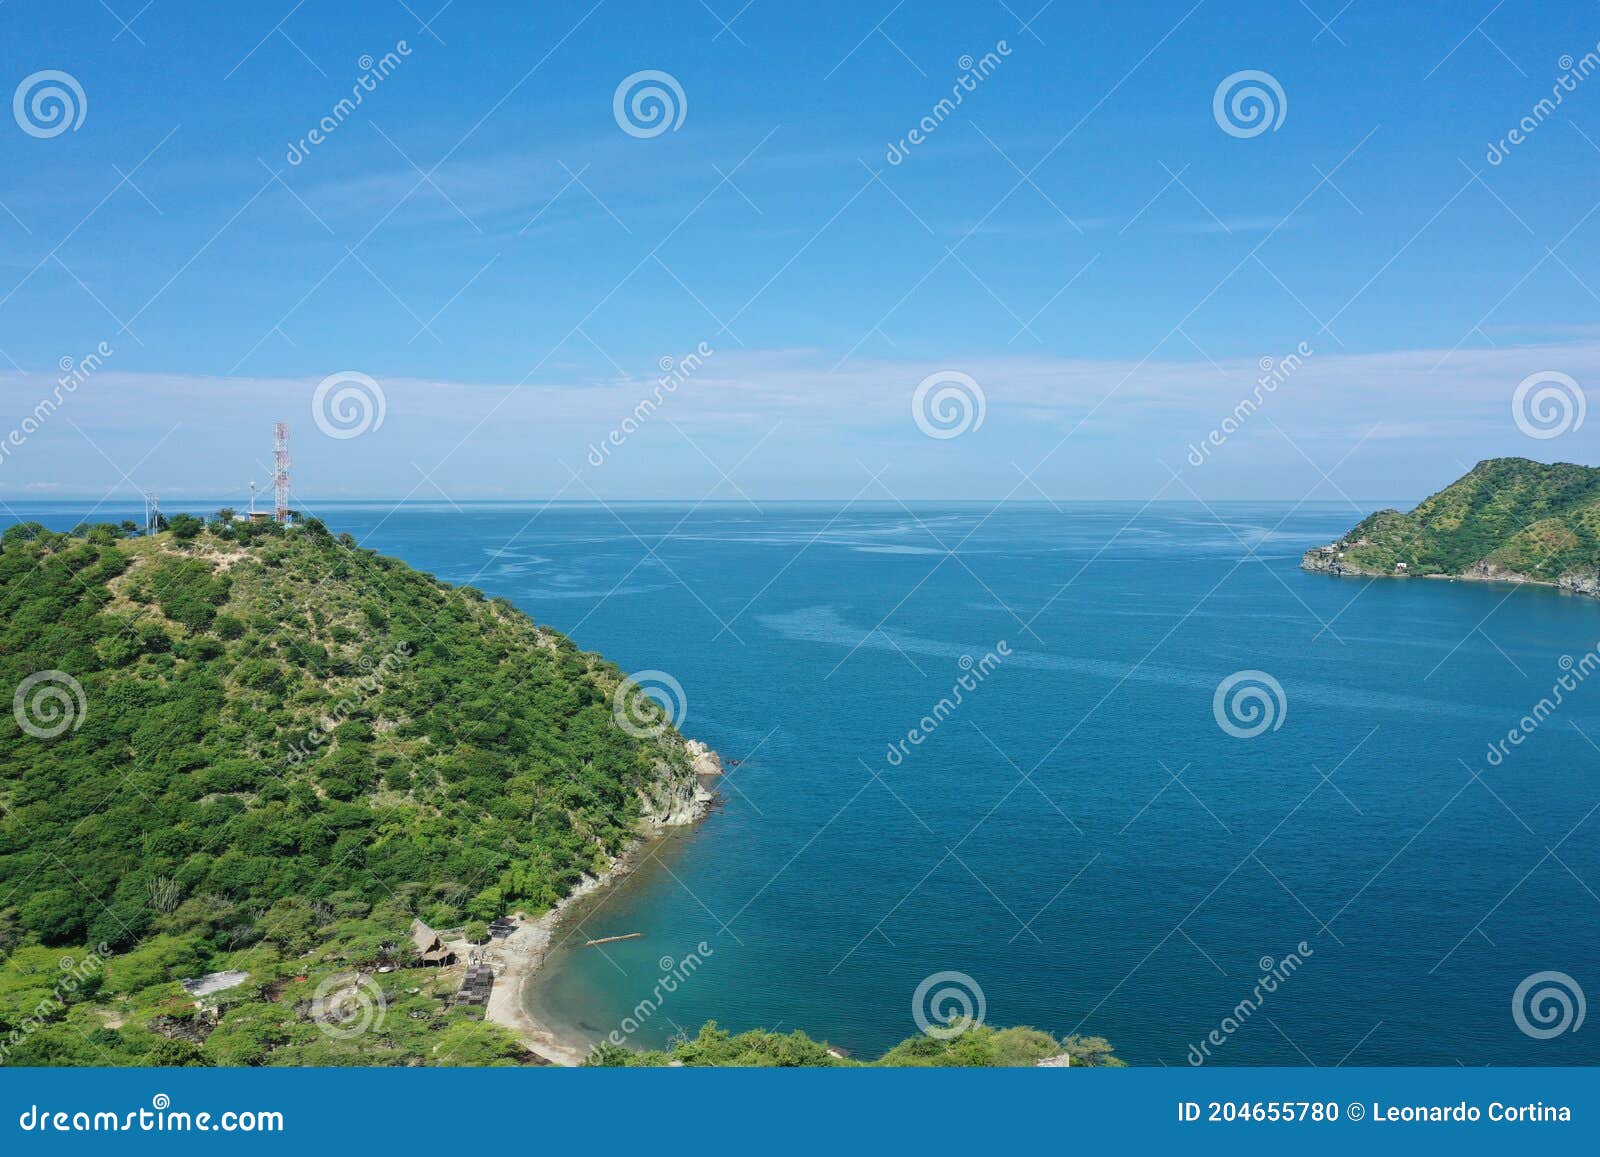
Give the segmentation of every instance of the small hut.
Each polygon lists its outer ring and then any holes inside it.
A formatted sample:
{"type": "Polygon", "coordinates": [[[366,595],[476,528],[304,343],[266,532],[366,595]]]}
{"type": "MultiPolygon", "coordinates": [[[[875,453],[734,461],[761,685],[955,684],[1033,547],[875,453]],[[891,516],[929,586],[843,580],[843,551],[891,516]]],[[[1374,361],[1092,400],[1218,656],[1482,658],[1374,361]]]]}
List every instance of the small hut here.
{"type": "Polygon", "coordinates": [[[423,964],[449,965],[455,961],[454,953],[443,942],[435,931],[419,919],[414,919],[411,928],[411,938],[423,964]]]}

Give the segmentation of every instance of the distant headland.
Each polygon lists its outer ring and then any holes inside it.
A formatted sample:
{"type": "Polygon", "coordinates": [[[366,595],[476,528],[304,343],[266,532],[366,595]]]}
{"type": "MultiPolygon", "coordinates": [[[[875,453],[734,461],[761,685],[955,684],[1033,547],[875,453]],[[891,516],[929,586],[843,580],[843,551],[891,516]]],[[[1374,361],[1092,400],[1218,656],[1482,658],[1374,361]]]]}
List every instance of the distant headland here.
{"type": "Polygon", "coordinates": [[[1521,458],[1486,459],[1453,484],[1426,499],[1408,513],[1386,508],[1366,517],[1338,541],[1305,552],[1302,569],[1339,575],[1448,578],[1548,585],[1600,598],[1600,468],[1565,463],[1545,464],[1521,458]]]}

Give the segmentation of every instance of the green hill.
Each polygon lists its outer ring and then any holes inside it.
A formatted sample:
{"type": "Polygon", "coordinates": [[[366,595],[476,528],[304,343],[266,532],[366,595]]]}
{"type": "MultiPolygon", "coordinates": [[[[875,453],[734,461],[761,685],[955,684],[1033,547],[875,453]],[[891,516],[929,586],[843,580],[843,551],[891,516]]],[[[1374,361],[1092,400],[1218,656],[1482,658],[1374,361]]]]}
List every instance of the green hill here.
{"type": "Polygon", "coordinates": [[[1337,574],[1431,576],[1547,583],[1588,594],[1600,594],[1600,469],[1571,464],[1543,464],[1520,458],[1487,459],[1445,489],[1427,498],[1408,514],[1391,509],[1376,512],[1360,522],[1338,542],[1305,553],[1304,569],[1337,574]]]}
{"type": "MultiPolygon", "coordinates": [[[[429,967],[412,936],[414,918],[448,934],[456,949],[488,940],[487,922],[513,911],[537,916],[602,869],[642,830],[696,819],[708,797],[695,778],[708,753],[689,746],[650,699],[628,696],[627,727],[615,713],[622,673],[499,599],[447,585],[310,522],[298,528],[177,516],[162,535],[130,538],[131,527],[85,526],[66,536],[26,522],[0,534],[0,686],[17,689],[11,714],[0,717],[0,1065],[502,1065],[540,1062],[511,1030],[484,1020],[482,1007],[456,1000],[464,969],[429,967]]],[[[975,1025],[951,1041],[914,1037],[873,1063],[901,1065],[1026,1065],[1070,1054],[1074,1065],[1119,1065],[1105,1040],[975,1025]]],[[[802,1033],[725,1033],[713,1024],[659,1052],[598,1048],[590,1065],[855,1065],[802,1033]]]]}
{"type": "Polygon", "coordinates": [[[853,1067],[863,1065],[882,1067],[1032,1067],[1047,1063],[1053,1067],[1125,1067],[1104,1038],[1070,1035],[1062,1039],[1028,1027],[998,1029],[990,1025],[951,1026],[950,1036],[920,1035],[907,1039],[874,1060],[855,1060],[800,1031],[785,1033],[754,1029],[734,1036],[710,1021],[692,1038],[682,1035],[665,1050],[635,1051],[609,1045],[598,1046],[585,1063],[597,1067],[853,1067]]]}
{"type": "Polygon", "coordinates": [[[356,1042],[318,1032],[295,997],[336,968],[408,966],[412,917],[444,929],[547,908],[612,861],[646,821],[692,817],[701,801],[685,743],[662,714],[647,729],[619,727],[612,710],[621,672],[500,600],[448,585],[309,523],[298,529],[176,517],[170,532],[138,539],[107,525],[56,535],[33,523],[10,527],[0,539],[0,687],[18,690],[14,711],[0,715],[0,1053],[10,1063],[403,1063],[446,1055],[469,1064],[519,1056],[511,1036],[468,1009],[444,1010],[425,973],[396,973],[383,1037],[356,1042]],[[222,1015],[206,1019],[176,982],[225,968],[250,972],[250,982],[216,997],[222,1015]]]}

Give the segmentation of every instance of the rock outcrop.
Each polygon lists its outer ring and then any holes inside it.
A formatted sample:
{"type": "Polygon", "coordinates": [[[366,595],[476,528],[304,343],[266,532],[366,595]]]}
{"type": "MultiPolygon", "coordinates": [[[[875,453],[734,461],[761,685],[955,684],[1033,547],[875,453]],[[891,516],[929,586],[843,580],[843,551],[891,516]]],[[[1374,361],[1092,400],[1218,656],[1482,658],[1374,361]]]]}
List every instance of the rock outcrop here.
{"type": "Polygon", "coordinates": [[[657,779],[640,793],[643,825],[651,830],[690,825],[704,817],[715,797],[714,793],[701,782],[702,778],[722,774],[721,757],[700,740],[687,739],[682,741],[682,761],[663,759],[657,762],[657,779]]]}

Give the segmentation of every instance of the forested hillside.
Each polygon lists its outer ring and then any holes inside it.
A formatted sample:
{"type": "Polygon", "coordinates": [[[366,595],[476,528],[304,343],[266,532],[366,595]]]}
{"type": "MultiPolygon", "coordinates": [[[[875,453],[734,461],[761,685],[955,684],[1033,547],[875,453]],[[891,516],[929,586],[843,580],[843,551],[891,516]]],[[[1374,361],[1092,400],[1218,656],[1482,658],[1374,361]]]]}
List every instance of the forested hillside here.
{"type": "Polygon", "coordinates": [[[1307,553],[1306,568],[1358,574],[1446,575],[1476,577],[1520,577],[1585,589],[1593,585],[1600,562],[1600,469],[1571,464],[1545,464],[1519,458],[1487,459],[1445,489],[1427,498],[1408,514],[1388,508],[1362,519],[1339,543],[1307,553]]]}
{"type": "Polygon", "coordinates": [[[664,717],[646,732],[618,727],[612,712],[620,672],[502,601],[448,585],[309,522],[300,528],[176,516],[168,532],[138,539],[111,525],[60,534],[22,523],[0,537],[0,687],[17,690],[14,711],[0,715],[0,1038],[9,1063],[392,1063],[439,1056],[440,1032],[460,1035],[445,1055],[479,1062],[516,1056],[508,1035],[465,1012],[436,1015],[432,992],[395,990],[387,1037],[354,1044],[314,1031],[285,990],[335,966],[406,965],[413,916],[440,928],[550,907],[584,874],[599,871],[634,836],[644,803],[694,792],[683,742],[664,717]],[[221,1016],[201,1025],[176,980],[226,968],[250,971],[252,981],[219,997],[221,1016]],[[62,976],[87,973],[63,995],[62,976]]]}

